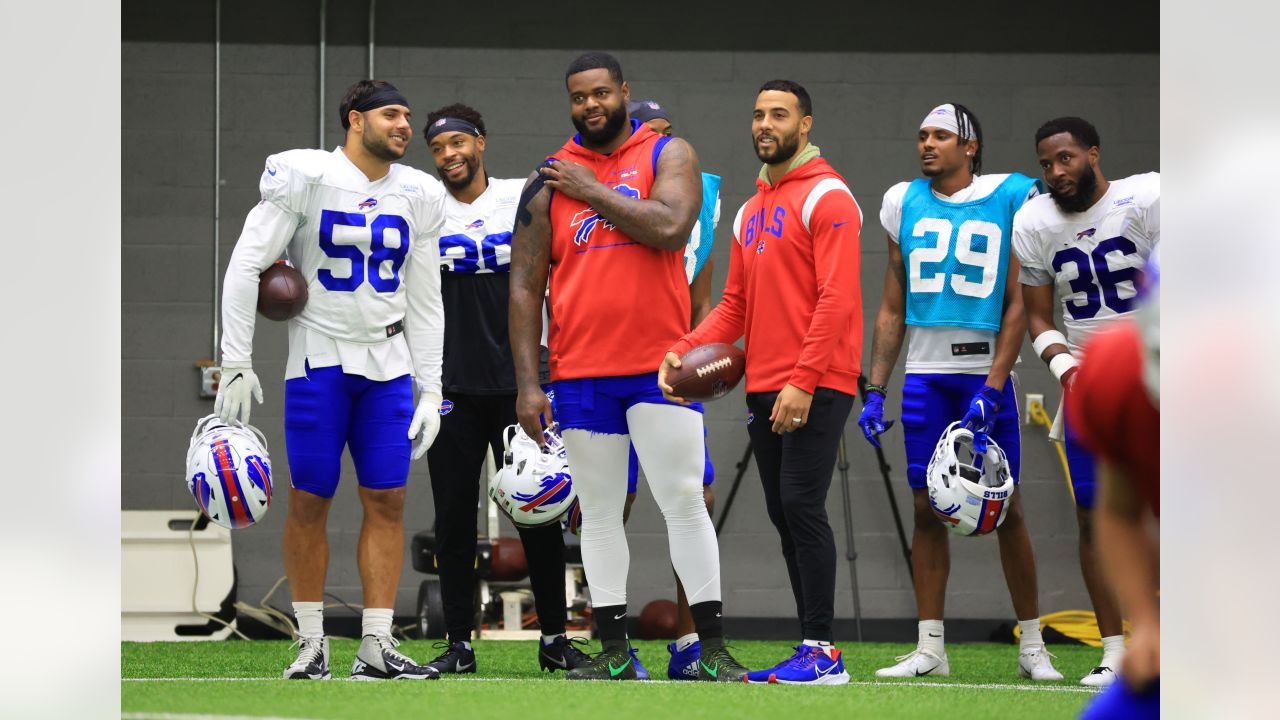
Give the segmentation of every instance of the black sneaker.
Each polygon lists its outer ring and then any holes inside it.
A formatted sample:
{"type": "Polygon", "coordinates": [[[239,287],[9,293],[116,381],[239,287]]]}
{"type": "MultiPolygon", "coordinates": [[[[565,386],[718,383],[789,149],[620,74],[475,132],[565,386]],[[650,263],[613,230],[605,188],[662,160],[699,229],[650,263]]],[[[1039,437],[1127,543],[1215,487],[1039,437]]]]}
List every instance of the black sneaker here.
{"type": "Polygon", "coordinates": [[[606,649],[592,657],[589,663],[570,670],[566,674],[566,678],[570,680],[636,680],[637,676],[630,649],[626,644],[606,649]]]}
{"type": "Polygon", "coordinates": [[[398,641],[389,636],[365,635],[357,652],[351,672],[351,680],[413,680],[438,679],[440,675],[435,668],[419,664],[397,651],[398,641]]]}
{"type": "Polygon", "coordinates": [[[582,638],[571,638],[561,635],[548,645],[544,645],[539,641],[538,661],[541,670],[547,670],[553,673],[558,669],[570,670],[591,664],[591,657],[576,647],[574,643],[586,645],[588,641],[582,638]]]}
{"type": "Polygon", "coordinates": [[[445,648],[444,652],[426,665],[441,674],[451,673],[458,674],[476,672],[476,659],[474,651],[461,642],[448,643],[444,642],[435,643],[434,648],[445,648]]]}
{"type": "Polygon", "coordinates": [[[328,638],[323,636],[316,638],[301,637],[293,644],[299,647],[298,656],[283,672],[283,679],[307,679],[314,680],[331,678],[329,667],[329,643],[328,638]]]}
{"type": "Polygon", "coordinates": [[[702,640],[698,665],[698,680],[720,682],[742,682],[744,677],[749,671],[730,654],[723,642],[702,640]]]}

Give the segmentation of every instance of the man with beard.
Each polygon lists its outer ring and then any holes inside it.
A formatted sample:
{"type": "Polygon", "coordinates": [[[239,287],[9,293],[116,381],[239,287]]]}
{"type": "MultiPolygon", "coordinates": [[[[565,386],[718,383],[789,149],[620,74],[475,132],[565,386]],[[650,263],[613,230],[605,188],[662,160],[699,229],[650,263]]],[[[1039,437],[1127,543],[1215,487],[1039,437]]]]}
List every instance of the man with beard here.
{"type": "Polygon", "coordinates": [[[653,370],[667,346],[689,330],[690,305],[682,254],[702,200],[697,155],[684,139],[662,137],[626,114],[630,91],[615,57],[594,51],[575,58],[565,76],[575,136],[533,173],[521,198],[512,245],[510,332],[518,387],[517,414],[526,434],[541,441],[544,424],[552,422],[552,404],[537,380],[543,297],[548,281],[550,374],[556,399],[555,415],[563,434],[582,513],[581,548],[602,650],[590,665],[569,671],[569,679],[636,679],[626,631],[629,554],[622,520],[626,491],[628,447],[632,441],[667,526],[673,566],[687,590],[701,646],[700,680],[737,681],[747,671],[724,648],[717,539],[703,502],[704,437],[701,412],[664,399],[653,370]]]}
{"type": "MultiPolygon", "coordinates": [[[[479,493],[478,471],[490,446],[496,459],[503,456],[502,430],[515,422],[515,380],[508,335],[509,280],[511,232],[523,179],[493,179],[485,174],[486,129],[481,115],[471,107],[456,103],[428,114],[425,135],[436,170],[448,192],[440,241],[443,301],[446,320],[440,433],[427,455],[435,510],[434,534],[448,642],[446,650],[428,665],[443,673],[476,673],[476,658],[470,641],[475,622],[475,566],[479,493]]],[[[535,528],[517,527],[523,545],[542,636],[537,657],[541,669],[574,669],[590,660],[565,636],[566,612],[564,542],[559,523],[535,528]]]]}
{"type": "MultiPolygon", "coordinates": [[[[896,184],[885,193],[879,218],[888,235],[888,257],[882,299],[874,330],[871,380],[859,422],[868,441],[879,447],[879,436],[893,424],[882,417],[888,382],[907,335],[906,371],[902,393],[902,424],[914,510],[912,554],[914,587],[919,621],[917,648],[876,672],[877,677],[949,676],[943,625],[946,589],[950,568],[949,532],[934,514],[927,488],[926,470],[942,433],[957,419],[974,432],[974,452],[983,452],[989,439],[996,442],[1006,455],[1016,484],[1020,467],[1019,414],[1011,372],[1021,345],[1026,320],[1017,284],[1005,280],[1019,265],[1008,249],[1014,215],[1039,189],[1039,182],[1020,173],[981,175],[983,144],[981,127],[975,115],[961,104],[945,103],[927,113],[916,139],[922,178],[896,184]]],[[[996,529],[1003,569],[1020,631],[1018,674],[1036,680],[1060,680],[1042,640],[1039,619],[1036,565],[1019,492],[1013,492],[1004,522],[996,529]]]]}
{"type": "Polygon", "coordinates": [[[349,87],[340,105],[340,120],[347,134],[344,145],[332,151],[296,149],[268,157],[260,183],[262,201],[249,213],[227,269],[223,302],[222,377],[214,409],[224,422],[249,421],[251,397],[264,400],[251,360],[259,274],[285,252],[307,281],[310,295],[303,311],[288,323],[289,353],[285,371],[284,427],[291,478],[283,541],[285,567],[298,624],[299,653],[283,674],[288,679],[329,679],[329,644],[323,629],[324,584],[328,561],[327,514],[339,480],[343,447],[349,447],[356,470],[364,516],[356,555],[363,587],[362,640],[352,665],[352,679],[435,679],[439,673],[397,652],[390,626],[404,551],[403,507],[409,465],[430,447],[439,429],[444,318],[440,290],[438,238],[445,194],[436,179],[394,161],[403,157],[412,135],[408,102],[390,83],[366,80],[349,87]],[[415,381],[420,394],[416,407],[412,398],[415,381]]]}
{"type": "Polygon", "coordinates": [[[844,180],[820,155],[820,149],[808,140],[813,121],[811,100],[805,88],[789,80],[771,80],[760,87],[753,112],[752,137],[756,154],[763,164],[756,182],[758,192],[741,207],[735,217],[728,275],[722,299],[705,321],[670,347],[659,370],[659,385],[673,401],[666,373],[680,366],[679,356],[696,345],[715,342],[733,343],[745,335],[748,430],[761,478],[769,517],[779,534],[803,638],[792,656],[774,667],[747,673],[747,683],[843,684],[850,680],[833,636],[836,553],[825,507],[843,427],[852,407],[860,363],[862,329],[859,276],[861,212],[844,180]]]}
{"type": "MultiPolygon", "coordinates": [[[[1014,224],[1013,247],[1022,267],[1020,281],[1034,350],[1048,365],[1065,390],[1071,386],[1086,338],[1099,329],[1136,311],[1136,281],[1148,256],[1159,242],[1159,174],[1153,172],[1108,182],[1099,168],[1100,139],[1095,127],[1079,117],[1063,117],[1046,122],[1035,134],[1036,148],[1050,195],[1031,200],[1018,215],[1014,224]],[[1061,299],[1061,312],[1067,335],[1056,330],[1054,288],[1061,299]]],[[[1079,682],[1093,687],[1112,684],[1125,650],[1120,608],[1102,570],[1092,524],[1095,495],[1095,461],[1076,436],[1060,407],[1052,435],[1055,440],[1064,439],[1079,529],[1079,558],[1085,584],[1093,604],[1103,645],[1103,660],[1079,682]]]]}

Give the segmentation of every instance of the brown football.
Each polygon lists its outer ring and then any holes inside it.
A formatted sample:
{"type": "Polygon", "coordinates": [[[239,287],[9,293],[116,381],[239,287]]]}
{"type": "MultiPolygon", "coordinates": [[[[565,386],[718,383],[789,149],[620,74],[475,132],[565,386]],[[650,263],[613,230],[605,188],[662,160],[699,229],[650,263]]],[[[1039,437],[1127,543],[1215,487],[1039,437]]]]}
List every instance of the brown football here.
{"type": "Polygon", "coordinates": [[[711,343],[693,347],[681,357],[682,367],[668,371],[667,382],[673,389],[673,395],[689,400],[702,401],[718,399],[732,390],[741,380],[745,371],[745,355],[743,350],[727,343],[711,343]]]}
{"type": "Polygon", "coordinates": [[[305,306],[308,298],[307,284],[299,271],[282,261],[278,261],[260,274],[257,305],[258,312],[269,319],[277,321],[287,320],[299,314],[305,306]]]}

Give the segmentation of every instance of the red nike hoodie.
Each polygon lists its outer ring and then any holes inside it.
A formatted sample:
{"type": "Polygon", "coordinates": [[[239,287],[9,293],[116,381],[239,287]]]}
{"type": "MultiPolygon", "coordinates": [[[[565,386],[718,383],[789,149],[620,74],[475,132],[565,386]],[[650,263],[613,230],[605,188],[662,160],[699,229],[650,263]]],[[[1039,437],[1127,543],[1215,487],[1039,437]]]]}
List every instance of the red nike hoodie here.
{"type": "Polygon", "coordinates": [[[734,222],[729,271],[722,299],[708,317],[669,350],[679,355],[700,344],[716,342],[732,343],[745,334],[747,392],[778,392],[788,383],[812,394],[820,386],[855,395],[862,351],[862,315],[860,291],[860,245],[861,211],[842,177],[819,156],[786,173],[774,186],[757,178],[757,193],[742,206],[734,222]]]}

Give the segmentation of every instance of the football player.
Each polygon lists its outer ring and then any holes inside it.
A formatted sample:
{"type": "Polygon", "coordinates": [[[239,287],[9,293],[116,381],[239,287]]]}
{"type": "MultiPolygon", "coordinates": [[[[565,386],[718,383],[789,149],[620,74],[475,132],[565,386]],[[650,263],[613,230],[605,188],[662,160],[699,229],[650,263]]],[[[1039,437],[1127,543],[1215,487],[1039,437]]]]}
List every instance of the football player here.
{"type": "Polygon", "coordinates": [[[703,200],[696,154],[685,140],[657,135],[645,124],[627,117],[629,90],[615,57],[594,51],[575,58],[565,75],[572,122],[579,132],[532,174],[520,202],[512,245],[510,332],[518,386],[517,415],[528,436],[541,439],[544,423],[551,423],[552,405],[538,381],[538,352],[544,294],[548,286],[550,373],[556,399],[555,412],[569,456],[582,514],[581,543],[584,567],[603,651],[587,666],[569,671],[569,679],[633,679],[637,676],[626,633],[629,556],[623,522],[629,444],[633,442],[667,526],[674,569],[686,587],[700,642],[699,679],[736,682],[747,670],[728,653],[723,638],[718,546],[701,493],[705,454],[701,412],[663,398],[653,369],[668,345],[688,331],[691,311],[682,255],[703,200]]]}
{"type": "MultiPolygon", "coordinates": [[[[1108,182],[1100,168],[1100,138],[1092,123],[1077,117],[1062,117],[1047,122],[1035,132],[1036,149],[1049,193],[1027,203],[1014,222],[1013,248],[1021,265],[1020,281],[1034,350],[1048,365],[1065,389],[1071,385],[1085,339],[1099,328],[1135,311],[1135,282],[1147,257],[1159,241],[1159,174],[1151,172],[1108,182]],[[1065,336],[1055,326],[1055,288],[1060,299],[1065,336]]],[[[1105,686],[1113,682],[1125,648],[1120,608],[1101,570],[1093,529],[1095,470],[1092,458],[1063,417],[1060,407],[1053,438],[1064,439],[1079,528],[1079,561],[1102,638],[1103,660],[1079,683],[1091,686],[1105,686]]]]}
{"type": "Polygon", "coordinates": [[[268,156],[260,182],[261,201],[250,211],[226,272],[222,310],[222,375],[214,410],[224,422],[249,422],[251,397],[262,403],[262,389],[251,366],[258,274],[284,254],[308,281],[309,299],[303,311],[288,323],[289,352],[285,372],[284,426],[291,481],[283,541],[285,566],[298,623],[299,653],[283,677],[298,679],[329,679],[329,644],[323,629],[324,582],[328,563],[327,514],[339,480],[343,448],[351,449],[364,515],[356,554],[363,588],[362,639],[351,670],[354,679],[434,679],[439,673],[398,652],[390,630],[404,550],[403,510],[409,465],[431,446],[440,424],[443,324],[438,241],[445,195],[438,180],[395,161],[403,157],[412,137],[409,103],[390,82],[366,80],[349,87],[340,103],[339,116],[347,138],[333,151],[299,149],[268,156]]]}
{"type": "MultiPolygon", "coordinates": [[[[446,321],[440,434],[427,454],[435,511],[435,544],[449,647],[429,665],[442,673],[475,673],[477,661],[470,641],[475,622],[475,562],[480,469],[488,446],[497,459],[503,456],[502,430],[515,422],[515,380],[508,333],[509,280],[511,231],[524,179],[494,179],[485,172],[486,127],[479,111],[456,103],[429,113],[424,133],[436,171],[446,188],[445,223],[440,236],[442,291],[446,321]]],[[[535,528],[517,527],[525,552],[542,636],[538,654],[539,667],[551,670],[576,668],[590,660],[566,638],[565,549],[559,523],[535,528]]]]}
{"type": "MultiPolygon", "coordinates": [[[[684,265],[689,284],[693,327],[700,323],[712,309],[710,296],[713,262],[711,252],[720,212],[720,176],[702,172],[703,199],[698,218],[684,251],[684,265]]],[[[668,678],[676,680],[696,680],[698,675],[697,668],[700,646],[684,587],[676,577],[677,609],[676,641],[667,647],[671,656],[668,666],[668,678]]],[[[675,130],[665,109],[654,100],[638,100],[628,104],[628,116],[646,123],[654,132],[664,136],[672,136],[675,130]]],[[[630,450],[628,473],[628,493],[624,510],[624,524],[628,519],[636,496],[639,462],[633,446],[630,450]]],[[[703,495],[708,513],[712,513],[714,502],[714,466],[706,453],[703,478],[703,495]]],[[[648,673],[637,667],[642,675],[648,673]]]]}
{"type": "MultiPolygon", "coordinates": [[[[946,102],[927,113],[920,126],[917,142],[922,178],[896,184],[885,193],[879,218],[888,235],[888,258],[883,295],[874,331],[871,380],[859,422],[868,441],[879,447],[878,436],[893,424],[883,419],[883,406],[891,373],[907,335],[906,373],[902,393],[902,423],[914,509],[912,564],[919,622],[917,647],[893,665],[876,671],[878,677],[948,676],[943,623],[946,587],[950,570],[949,533],[935,516],[926,488],[926,469],[941,434],[950,423],[960,420],[975,433],[975,449],[982,451],[988,436],[1005,452],[1016,483],[1020,471],[1019,416],[1011,371],[1018,355],[1026,322],[1018,285],[1005,279],[1019,267],[1009,248],[1014,214],[1038,191],[1039,181],[1017,173],[982,174],[983,131],[974,113],[962,105],[946,102]]],[[[1019,493],[1015,489],[1004,521],[997,530],[1002,565],[1020,630],[1019,675],[1037,680],[1061,680],[1043,643],[1040,631],[1035,561],[1019,493]]]]}

